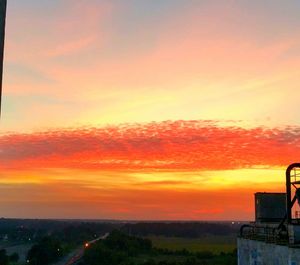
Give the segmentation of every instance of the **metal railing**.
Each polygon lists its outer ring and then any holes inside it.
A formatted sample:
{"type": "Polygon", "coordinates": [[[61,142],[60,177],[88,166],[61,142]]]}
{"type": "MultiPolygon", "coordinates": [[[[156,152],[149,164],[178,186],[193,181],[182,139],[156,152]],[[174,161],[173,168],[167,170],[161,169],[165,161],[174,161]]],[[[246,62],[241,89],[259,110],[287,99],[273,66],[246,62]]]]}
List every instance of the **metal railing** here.
{"type": "Polygon", "coordinates": [[[289,237],[287,231],[285,230],[278,230],[277,228],[264,226],[248,225],[243,225],[240,230],[240,237],[252,240],[256,240],[268,243],[272,243],[282,245],[287,245],[289,241],[289,237]]]}

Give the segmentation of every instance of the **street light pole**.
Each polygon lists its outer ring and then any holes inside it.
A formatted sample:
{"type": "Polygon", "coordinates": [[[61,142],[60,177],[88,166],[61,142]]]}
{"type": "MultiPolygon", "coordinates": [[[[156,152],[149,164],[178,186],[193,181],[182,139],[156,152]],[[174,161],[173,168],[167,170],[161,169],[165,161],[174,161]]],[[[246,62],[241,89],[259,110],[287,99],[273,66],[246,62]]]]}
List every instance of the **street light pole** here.
{"type": "Polygon", "coordinates": [[[6,14],[7,0],[0,0],[0,118],[1,116],[2,90],[3,68],[4,50],[5,29],[6,14]]]}

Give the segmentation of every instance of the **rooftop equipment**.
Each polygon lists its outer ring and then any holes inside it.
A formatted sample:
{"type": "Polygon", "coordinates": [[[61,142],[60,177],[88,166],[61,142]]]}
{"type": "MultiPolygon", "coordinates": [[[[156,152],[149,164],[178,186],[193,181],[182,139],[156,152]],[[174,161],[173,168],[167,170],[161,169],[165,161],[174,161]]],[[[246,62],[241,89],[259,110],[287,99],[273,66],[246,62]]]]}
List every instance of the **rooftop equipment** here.
{"type": "Polygon", "coordinates": [[[298,215],[292,216],[292,211],[296,201],[300,206],[300,163],[292,163],[286,170],[286,193],[271,193],[259,192],[255,194],[255,222],[248,225],[243,225],[240,231],[240,235],[242,238],[246,238],[268,242],[283,244],[289,244],[291,245],[300,244],[300,220],[298,215]]]}
{"type": "Polygon", "coordinates": [[[286,213],[286,194],[284,193],[273,193],[257,192],[259,193],[255,193],[255,221],[258,223],[268,222],[272,223],[276,223],[280,222],[285,215],[286,213]]]}

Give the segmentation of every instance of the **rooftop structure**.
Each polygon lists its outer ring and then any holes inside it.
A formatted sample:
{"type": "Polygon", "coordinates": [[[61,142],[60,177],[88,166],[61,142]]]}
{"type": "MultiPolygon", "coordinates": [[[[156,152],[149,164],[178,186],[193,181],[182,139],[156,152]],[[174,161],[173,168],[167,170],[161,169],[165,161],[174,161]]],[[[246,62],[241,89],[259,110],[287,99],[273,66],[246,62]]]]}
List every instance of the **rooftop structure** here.
{"type": "Polygon", "coordinates": [[[286,173],[286,193],[271,193],[259,192],[255,194],[255,222],[241,227],[240,234],[238,238],[238,265],[279,264],[277,265],[289,264],[293,265],[300,264],[300,216],[295,207],[298,203],[300,206],[300,163],[294,163],[287,168],[286,173]]]}

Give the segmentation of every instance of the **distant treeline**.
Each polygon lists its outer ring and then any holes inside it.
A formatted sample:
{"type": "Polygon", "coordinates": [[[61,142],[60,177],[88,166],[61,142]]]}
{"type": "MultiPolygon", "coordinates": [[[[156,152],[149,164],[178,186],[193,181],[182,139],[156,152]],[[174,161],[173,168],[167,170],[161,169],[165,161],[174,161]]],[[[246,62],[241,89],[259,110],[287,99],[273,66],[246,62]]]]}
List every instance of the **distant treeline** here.
{"type": "Polygon", "coordinates": [[[50,235],[58,240],[66,243],[75,245],[102,235],[115,229],[118,229],[123,225],[119,223],[110,223],[78,221],[61,221],[49,220],[7,219],[2,218],[0,221],[0,245],[6,243],[17,243],[36,242],[46,236],[50,235]]]}
{"type": "Polygon", "coordinates": [[[4,219],[0,219],[0,242],[5,239],[9,241],[26,241],[30,240],[35,241],[47,235],[51,235],[63,241],[77,243],[93,238],[95,234],[98,235],[104,234],[115,229],[119,229],[128,234],[140,236],[149,236],[154,235],[161,236],[195,238],[207,235],[228,235],[237,234],[241,224],[239,223],[233,223],[189,222],[150,222],[128,223],[106,222],[70,221],[40,220],[4,219]]]}
{"type": "Polygon", "coordinates": [[[220,236],[237,234],[242,223],[228,223],[198,222],[140,222],[136,223],[110,222],[74,221],[37,220],[7,219],[2,218],[0,221],[0,243],[4,241],[25,242],[29,240],[32,242],[37,241],[45,236],[50,235],[61,241],[69,243],[77,244],[104,234],[113,230],[118,229],[130,235],[143,236],[155,236],[178,237],[193,238],[202,237],[206,235],[215,235],[220,236]]]}
{"type": "Polygon", "coordinates": [[[201,237],[207,235],[226,235],[237,234],[241,224],[237,223],[215,223],[193,222],[173,222],[169,223],[159,222],[141,222],[143,223],[130,224],[126,224],[120,229],[124,232],[128,234],[140,236],[149,236],[153,235],[171,237],[179,237],[194,238],[201,237]]]}
{"type": "Polygon", "coordinates": [[[38,229],[50,231],[62,229],[71,225],[75,225],[73,226],[84,224],[92,224],[96,226],[98,225],[100,226],[104,225],[108,225],[116,227],[120,227],[122,225],[121,222],[104,221],[82,220],[62,220],[40,219],[16,219],[0,218],[0,230],[11,229],[11,228],[15,229],[17,227],[24,227],[28,229],[38,229]]]}

